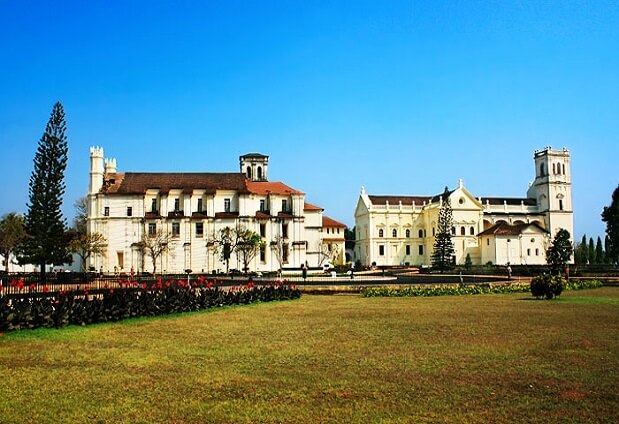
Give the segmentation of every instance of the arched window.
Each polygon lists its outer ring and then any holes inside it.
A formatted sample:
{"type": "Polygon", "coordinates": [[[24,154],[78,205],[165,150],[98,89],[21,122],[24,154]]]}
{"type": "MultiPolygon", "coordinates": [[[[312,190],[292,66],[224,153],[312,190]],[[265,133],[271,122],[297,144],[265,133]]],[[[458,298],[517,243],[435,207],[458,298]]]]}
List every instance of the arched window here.
{"type": "Polygon", "coordinates": [[[421,238],[423,237],[423,231],[421,228],[418,232],[418,237],[421,238]]]}
{"type": "Polygon", "coordinates": [[[397,229],[393,229],[392,232],[392,237],[395,238],[397,237],[397,229]]]}
{"type": "Polygon", "coordinates": [[[432,235],[434,238],[435,234],[435,227],[433,227],[432,230],[432,235]]]}
{"type": "Polygon", "coordinates": [[[552,164],[553,174],[557,174],[556,167],[555,163],[552,164]]]}
{"type": "Polygon", "coordinates": [[[257,169],[257,178],[258,180],[262,180],[263,179],[262,174],[262,168],[259,166],[257,169]]]}
{"type": "Polygon", "coordinates": [[[379,229],[379,233],[378,231],[379,238],[380,238],[384,237],[384,233],[383,229],[379,229]]]}
{"type": "Polygon", "coordinates": [[[466,231],[464,226],[462,226],[460,230],[460,233],[462,236],[466,235],[466,231]]]}
{"type": "Polygon", "coordinates": [[[246,171],[247,177],[247,178],[251,179],[252,177],[252,173],[251,168],[252,167],[248,166],[246,171]]]}
{"type": "Polygon", "coordinates": [[[562,174],[565,175],[565,164],[563,164],[561,165],[562,169],[562,174]]]}
{"type": "Polygon", "coordinates": [[[410,238],[410,229],[406,229],[405,232],[405,234],[406,238],[410,238]]]}
{"type": "Polygon", "coordinates": [[[475,230],[473,226],[471,226],[470,229],[470,235],[474,235],[475,234],[475,230]]]}
{"type": "Polygon", "coordinates": [[[456,235],[456,227],[454,226],[452,226],[452,235],[456,235]]]}

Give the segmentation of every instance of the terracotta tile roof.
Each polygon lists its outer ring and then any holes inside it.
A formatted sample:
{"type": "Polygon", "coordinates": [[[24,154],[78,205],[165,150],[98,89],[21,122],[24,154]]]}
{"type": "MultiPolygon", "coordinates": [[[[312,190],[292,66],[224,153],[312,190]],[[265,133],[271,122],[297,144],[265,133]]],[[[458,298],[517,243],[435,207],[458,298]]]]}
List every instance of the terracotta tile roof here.
{"type": "Polygon", "coordinates": [[[259,211],[257,211],[255,215],[256,218],[259,219],[270,219],[271,217],[271,215],[270,214],[259,211]]]}
{"type": "Polygon", "coordinates": [[[526,206],[536,206],[536,200],[531,198],[516,198],[494,197],[481,197],[481,203],[485,205],[487,201],[491,205],[504,205],[506,201],[507,205],[515,206],[519,206],[522,202],[526,206]]]}
{"type": "Polygon", "coordinates": [[[305,194],[302,192],[294,189],[281,182],[255,181],[246,180],[248,190],[250,193],[263,195],[274,194],[282,195],[299,194],[305,194]]]}
{"type": "Polygon", "coordinates": [[[323,215],[322,218],[322,226],[325,227],[332,227],[347,228],[347,226],[346,225],[331,218],[327,216],[323,215]]]}
{"type": "Polygon", "coordinates": [[[171,190],[175,189],[179,189],[186,193],[191,193],[194,189],[203,190],[208,194],[212,194],[219,190],[234,190],[240,193],[248,193],[247,181],[244,175],[240,173],[142,173],[129,172],[125,173],[116,173],[106,174],[105,178],[107,182],[100,191],[107,194],[143,194],[149,189],[157,189],[162,193],[167,193],[171,190]]]}
{"type": "Polygon", "coordinates": [[[306,202],[304,204],[304,210],[307,211],[324,211],[324,209],[318,206],[313,205],[306,202]]]}
{"type": "Polygon", "coordinates": [[[204,219],[208,217],[206,213],[206,212],[202,211],[204,212],[193,212],[191,216],[192,219],[204,219]]]}
{"type": "Polygon", "coordinates": [[[218,219],[235,219],[239,217],[239,213],[237,212],[216,212],[215,214],[215,218],[218,219]]]}
{"type": "Polygon", "coordinates": [[[516,236],[522,234],[525,229],[529,227],[533,227],[538,229],[542,232],[547,233],[547,231],[541,227],[537,223],[525,224],[511,225],[503,221],[496,224],[484,231],[478,234],[478,236],[490,235],[509,236],[509,235],[516,236]]]}

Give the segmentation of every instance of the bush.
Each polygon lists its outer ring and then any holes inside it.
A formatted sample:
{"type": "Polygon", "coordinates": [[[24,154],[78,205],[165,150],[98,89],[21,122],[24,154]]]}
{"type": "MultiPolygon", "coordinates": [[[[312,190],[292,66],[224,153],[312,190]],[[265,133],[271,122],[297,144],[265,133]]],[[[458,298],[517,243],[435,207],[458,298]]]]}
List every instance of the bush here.
{"type": "Polygon", "coordinates": [[[534,277],[531,281],[530,287],[531,293],[534,297],[546,297],[548,300],[559,296],[566,287],[566,280],[559,275],[544,274],[534,277]]]}
{"type": "Polygon", "coordinates": [[[457,286],[434,287],[430,288],[424,287],[416,287],[394,288],[384,287],[364,288],[361,293],[363,297],[423,297],[440,296],[463,295],[489,294],[508,293],[522,293],[528,291],[527,286],[515,285],[492,285],[457,286]]]}

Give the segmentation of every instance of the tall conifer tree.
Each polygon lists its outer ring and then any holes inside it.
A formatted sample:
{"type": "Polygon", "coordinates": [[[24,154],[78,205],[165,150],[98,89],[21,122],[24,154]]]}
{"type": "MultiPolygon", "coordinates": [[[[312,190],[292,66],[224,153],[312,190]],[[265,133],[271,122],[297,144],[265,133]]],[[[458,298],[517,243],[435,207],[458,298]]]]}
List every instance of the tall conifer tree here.
{"type": "Polygon", "coordinates": [[[595,247],[594,242],[592,237],[591,236],[589,240],[588,251],[588,256],[589,264],[595,264],[596,262],[595,247]]]}
{"type": "Polygon", "coordinates": [[[611,204],[603,209],[602,215],[602,219],[606,224],[606,233],[609,239],[609,245],[607,249],[607,255],[612,263],[617,263],[619,260],[619,184],[612,194],[612,199],[611,204]]]}
{"type": "Polygon", "coordinates": [[[605,262],[604,252],[601,239],[598,235],[595,253],[596,259],[596,263],[601,264],[605,262]]]}
{"type": "Polygon", "coordinates": [[[434,247],[431,259],[432,261],[432,266],[440,271],[441,273],[450,268],[455,251],[451,235],[453,220],[453,214],[449,199],[449,192],[447,186],[442,197],[443,201],[439,212],[438,227],[434,243],[434,247]]]}
{"type": "Polygon", "coordinates": [[[28,210],[25,219],[27,237],[22,250],[22,262],[40,265],[41,279],[45,282],[45,269],[47,264],[61,264],[70,262],[71,258],[68,249],[68,239],[65,220],[62,215],[61,207],[65,190],[64,173],[67,165],[68,151],[68,145],[65,133],[66,127],[63,106],[58,102],[54,106],[44,133],[39,142],[34,159],[34,169],[30,177],[28,210]]]}

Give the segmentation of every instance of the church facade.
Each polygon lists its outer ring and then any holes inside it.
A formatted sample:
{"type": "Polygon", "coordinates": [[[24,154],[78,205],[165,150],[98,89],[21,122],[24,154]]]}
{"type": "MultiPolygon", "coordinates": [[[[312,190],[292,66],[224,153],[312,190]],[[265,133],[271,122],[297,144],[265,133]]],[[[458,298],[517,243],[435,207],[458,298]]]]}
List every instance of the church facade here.
{"type": "Polygon", "coordinates": [[[559,229],[566,229],[573,238],[573,215],[569,150],[565,149],[558,150],[548,147],[534,153],[535,180],[529,186],[526,197],[518,198],[496,197],[476,197],[465,188],[461,179],[456,188],[441,195],[427,196],[402,196],[370,195],[362,188],[355,211],[355,257],[365,265],[387,266],[410,265],[431,265],[431,259],[441,205],[448,200],[453,210],[452,240],[455,248],[454,263],[464,264],[468,254],[473,264],[485,264],[489,262],[500,265],[513,264],[546,264],[545,252],[551,240],[559,229]]]}
{"type": "MultiPolygon", "coordinates": [[[[165,173],[117,172],[116,159],[105,159],[102,147],[91,147],[90,152],[90,179],[88,199],[88,232],[103,234],[107,241],[106,251],[89,258],[88,268],[108,272],[153,271],[152,257],[144,248],[144,243],[163,236],[166,249],[156,259],[157,272],[169,273],[226,271],[226,265],[215,241],[223,228],[248,229],[260,235],[264,245],[249,262],[248,271],[276,271],[282,269],[298,269],[303,265],[319,267],[326,262],[338,263],[343,260],[345,225],[324,215],[322,208],[305,202],[305,194],[280,182],[268,181],[269,156],[256,153],[240,156],[240,171],[228,173],[165,173]]],[[[244,266],[241,256],[232,251],[228,268],[241,270],[244,266]]]]}

